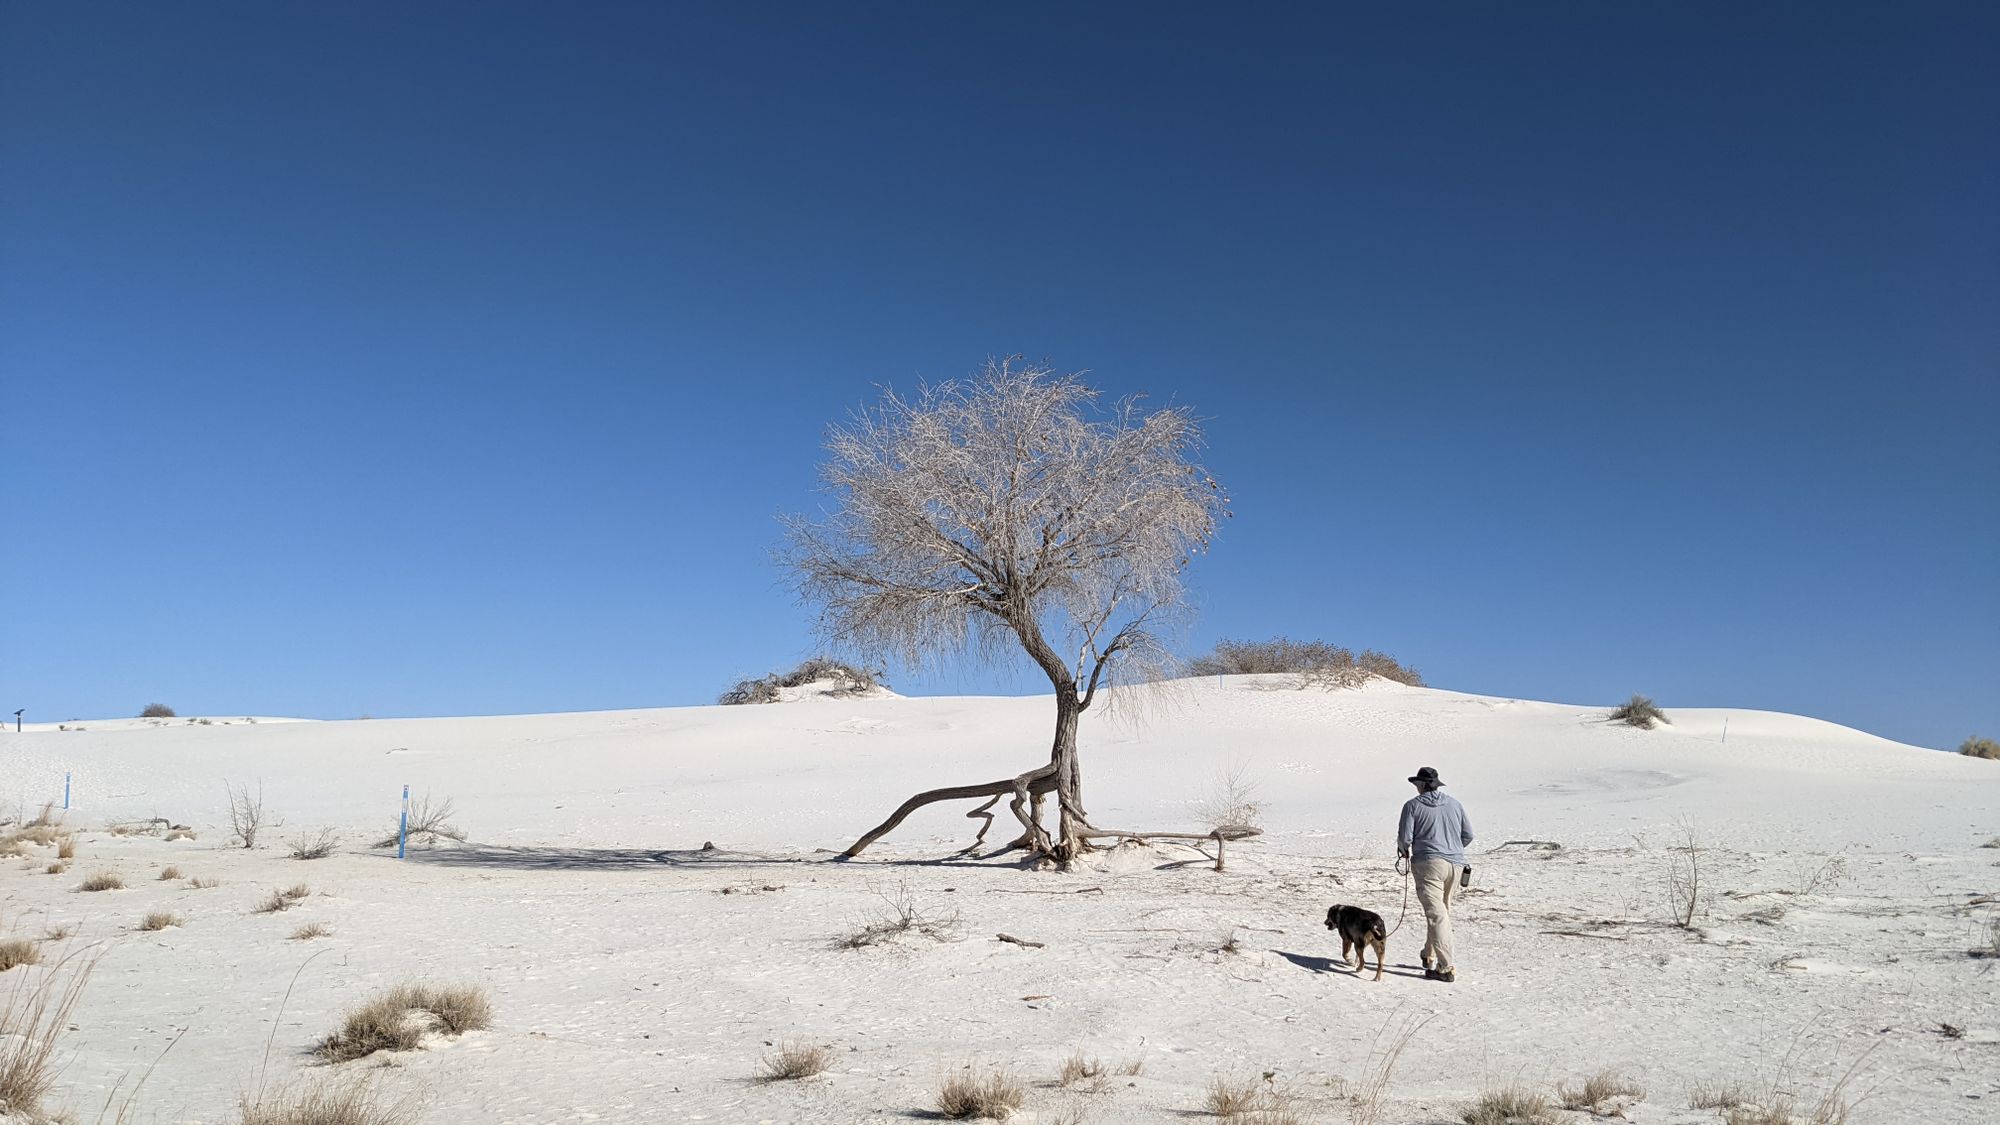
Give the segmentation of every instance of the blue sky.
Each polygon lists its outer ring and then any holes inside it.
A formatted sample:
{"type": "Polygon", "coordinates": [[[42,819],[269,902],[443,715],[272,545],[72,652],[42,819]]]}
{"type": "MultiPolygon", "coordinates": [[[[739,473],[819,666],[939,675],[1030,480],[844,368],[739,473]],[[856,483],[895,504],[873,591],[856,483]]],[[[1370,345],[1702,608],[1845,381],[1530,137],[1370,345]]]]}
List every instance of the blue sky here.
{"type": "MultiPolygon", "coordinates": [[[[5,505],[0,702],[42,720],[129,713],[156,699],[189,713],[448,714],[681,705],[812,652],[811,621],[771,562],[776,513],[811,508],[822,430],[875,392],[968,373],[990,354],[1027,353],[1208,418],[1207,464],[1235,495],[1236,518],[1191,575],[1202,609],[1182,647],[1282,633],[1387,649],[1452,689],[1588,703],[1645,691],[1666,705],[1796,710],[1934,747],[2000,731],[2000,332],[2000,10],[1988,5],[1031,6],[4,4],[0,6],[0,466],[5,505]]],[[[1037,691],[1024,666],[891,676],[909,691],[1037,691]]]]}

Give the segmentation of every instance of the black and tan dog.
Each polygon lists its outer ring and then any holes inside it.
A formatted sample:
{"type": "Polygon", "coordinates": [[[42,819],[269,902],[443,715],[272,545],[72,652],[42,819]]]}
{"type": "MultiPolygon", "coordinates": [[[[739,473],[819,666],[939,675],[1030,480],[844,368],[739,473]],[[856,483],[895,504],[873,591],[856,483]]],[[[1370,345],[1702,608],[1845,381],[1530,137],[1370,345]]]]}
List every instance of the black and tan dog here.
{"type": "Polygon", "coordinates": [[[1374,979],[1378,981],[1382,978],[1386,945],[1387,931],[1382,918],[1374,912],[1350,905],[1334,905],[1327,911],[1326,928],[1337,931],[1341,936],[1343,961],[1347,961],[1352,949],[1352,963],[1358,975],[1365,967],[1365,953],[1370,946],[1376,954],[1377,969],[1374,979]]]}

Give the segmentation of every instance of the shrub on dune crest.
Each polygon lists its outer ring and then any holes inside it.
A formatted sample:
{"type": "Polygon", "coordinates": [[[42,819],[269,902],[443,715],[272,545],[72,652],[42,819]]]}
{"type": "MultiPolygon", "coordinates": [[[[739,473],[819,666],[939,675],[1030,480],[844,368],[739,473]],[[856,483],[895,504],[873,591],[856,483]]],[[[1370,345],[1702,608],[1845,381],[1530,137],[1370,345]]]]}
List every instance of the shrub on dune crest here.
{"type": "Polygon", "coordinates": [[[836,697],[861,695],[884,685],[882,672],[865,670],[827,657],[815,657],[802,663],[787,673],[772,672],[761,678],[743,680],[719,696],[717,702],[722,705],[742,705],[778,702],[782,698],[781,689],[798,687],[821,681],[831,681],[835,686],[826,694],[836,697]]]}
{"type": "Polygon", "coordinates": [[[154,702],[146,705],[139,714],[141,718],[169,718],[176,717],[176,712],[172,707],[163,703],[154,702]]]}
{"type": "Polygon", "coordinates": [[[1606,722],[1622,724],[1649,731],[1657,724],[1672,724],[1664,712],[1649,698],[1635,693],[1627,702],[1611,710],[1606,717],[1606,722]]]}
{"type": "Polygon", "coordinates": [[[2000,744],[1991,739],[1976,737],[1966,739],[1960,746],[1958,752],[1962,755],[1991,760],[2000,760],[2000,744]]]}
{"type": "Polygon", "coordinates": [[[1208,654],[1190,660],[1186,671],[1197,676],[1256,674],[1295,674],[1301,687],[1342,688],[1359,686],[1376,677],[1411,686],[1425,686],[1420,673],[1385,653],[1367,648],[1358,657],[1350,649],[1320,640],[1298,641],[1283,636],[1264,641],[1223,640],[1208,654]]]}

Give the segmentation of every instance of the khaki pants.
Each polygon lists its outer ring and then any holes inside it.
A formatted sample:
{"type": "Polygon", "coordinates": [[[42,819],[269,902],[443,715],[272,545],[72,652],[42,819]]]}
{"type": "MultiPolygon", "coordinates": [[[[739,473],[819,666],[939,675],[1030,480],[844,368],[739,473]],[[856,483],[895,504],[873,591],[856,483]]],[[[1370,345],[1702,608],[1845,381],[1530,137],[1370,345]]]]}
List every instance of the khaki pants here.
{"type": "Polygon", "coordinates": [[[1455,969],[1452,931],[1449,914],[1450,901],[1459,879],[1460,867],[1451,860],[1434,858],[1412,861],[1411,868],[1417,895],[1427,921],[1427,931],[1423,954],[1440,971],[1455,969]]]}

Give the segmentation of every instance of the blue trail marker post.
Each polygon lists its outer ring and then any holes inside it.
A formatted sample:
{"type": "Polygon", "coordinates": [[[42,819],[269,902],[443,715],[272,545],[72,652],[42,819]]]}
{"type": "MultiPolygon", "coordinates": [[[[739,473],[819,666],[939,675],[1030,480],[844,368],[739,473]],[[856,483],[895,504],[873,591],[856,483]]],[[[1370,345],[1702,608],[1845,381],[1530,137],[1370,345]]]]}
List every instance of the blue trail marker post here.
{"type": "Polygon", "coordinates": [[[71,773],[65,772],[65,790],[63,808],[66,810],[70,809],[71,801],[71,773]]]}
{"type": "Polygon", "coordinates": [[[406,852],[407,826],[409,803],[409,786],[405,784],[402,791],[402,809],[399,823],[398,846],[398,859],[404,859],[406,852]]]}

